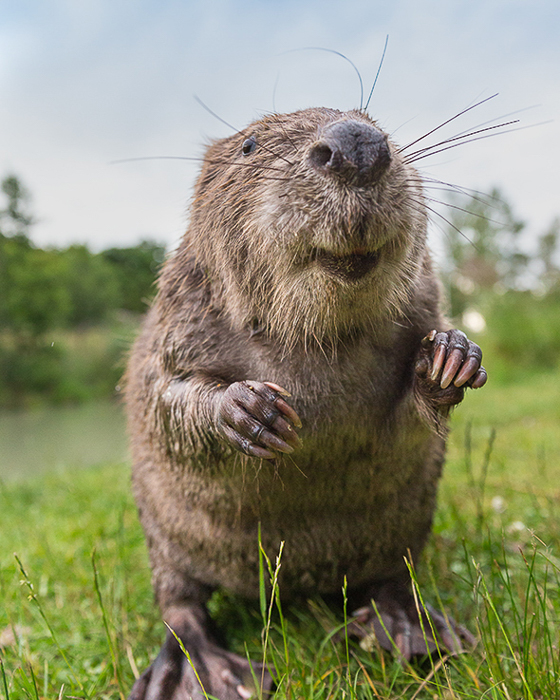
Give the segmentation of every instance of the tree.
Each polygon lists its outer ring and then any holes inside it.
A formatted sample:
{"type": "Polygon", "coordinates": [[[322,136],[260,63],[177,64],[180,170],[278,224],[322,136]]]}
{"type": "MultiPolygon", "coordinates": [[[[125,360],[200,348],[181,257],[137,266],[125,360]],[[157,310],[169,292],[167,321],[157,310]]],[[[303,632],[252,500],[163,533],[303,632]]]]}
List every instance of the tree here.
{"type": "Polygon", "coordinates": [[[496,188],[487,195],[483,194],[467,197],[454,196],[450,203],[449,226],[446,228],[444,273],[451,300],[451,312],[454,316],[463,312],[473,296],[506,289],[521,289],[527,286],[531,258],[520,246],[520,236],[526,224],[516,218],[511,207],[496,188]]]}
{"type": "Polygon", "coordinates": [[[165,246],[151,241],[142,241],[138,246],[126,248],[112,248],[101,252],[102,258],[112,265],[118,276],[120,287],[120,308],[133,312],[140,313],[145,312],[148,303],[155,293],[154,282],[158,271],[165,257],[165,246]]]}
{"type": "Polygon", "coordinates": [[[13,175],[8,175],[2,182],[1,186],[2,192],[7,196],[7,208],[0,210],[0,229],[4,235],[11,236],[21,236],[28,239],[27,233],[30,227],[34,222],[33,217],[26,211],[30,197],[28,192],[17,177],[13,175]]]}

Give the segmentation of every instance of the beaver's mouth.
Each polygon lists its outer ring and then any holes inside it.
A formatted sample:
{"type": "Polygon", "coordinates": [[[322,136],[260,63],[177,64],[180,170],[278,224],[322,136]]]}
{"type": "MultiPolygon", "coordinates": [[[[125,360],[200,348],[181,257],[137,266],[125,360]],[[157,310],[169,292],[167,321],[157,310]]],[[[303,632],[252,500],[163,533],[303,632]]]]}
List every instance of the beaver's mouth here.
{"type": "Polygon", "coordinates": [[[379,260],[379,251],[366,251],[363,249],[358,249],[349,254],[342,255],[338,255],[324,249],[316,249],[313,258],[326,272],[350,282],[359,280],[369,273],[376,265],[379,260]]]}

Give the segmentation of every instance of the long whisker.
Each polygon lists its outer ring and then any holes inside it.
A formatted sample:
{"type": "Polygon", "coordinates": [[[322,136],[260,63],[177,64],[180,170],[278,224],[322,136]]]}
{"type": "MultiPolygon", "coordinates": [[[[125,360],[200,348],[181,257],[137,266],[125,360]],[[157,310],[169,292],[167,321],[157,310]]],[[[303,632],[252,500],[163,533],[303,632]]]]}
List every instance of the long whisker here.
{"type": "Polygon", "coordinates": [[[477,125],[464,130],[455,135],[457,136],[461,136],[471,130],[479,129],[493,123],[497,121],[506,119],[509,117],[517,115],[529,110],[532,109],[540,105],[534,105],[519,109],[514,111],[494,118],[486,121],[477,125]]]}
{"type": "MultiPolygon", "coordinates": [[[[239,133],[239,130],[225,120],[208,107],[197,95],[194,95],[194,99],[209,113],[221,122],[227,126],[232,129],[237,133],[239,133]]],[[[281,155],[276,153],[271,149],[258,141],[258,145],[266,151],[283,160],[293,167],[293,163],[292,163],[281,155]]]]}
{"type": "Polygon", "coordinates": [[[279,118],[279,114],[273,114],[275,115],[271,115],[275,118],[275,123],[279,126],[285,138],[292,146],[296,152],[297,153],[299,153],[299,149],[294,142],[290,137],[286,131],[282,122],[279,118]]]}
{"type": "Polygon", "coordinates": [[[461,194],[464,196],[469,196],[473,200],[478,202],[486,206],[494,206],[497,200],[493,200],[488,194],[486,199],[479,197],[474,194],[472,194],[467,190],[463,188],[449,186],[445,187],[427,184],[424,184],[424,190],[430,191],[443,192],[454,194],[461,194]]]}
{"type": "Polygon", "coordinates": [[[211,109],[195,94],[193,96],[196,101],[210,114],[219,121],[230,128],[236,133],[239,133],[240,130],[235,127],[221,117],[211,109]]]}
{"type": "Polygon", "coordinates": [[[257,141],[258,146],[278,158],[284,161],[289,165],[293,167],[294,164],[289,160],[269,147],[268,147],[261,142],[257,141]]]}
{"type": "Polygon", "coordinates": [[[367,112],[368,107],[375,88],[379,77],[386,53],[387,48],[388,44],[389,36],[387,34],[383,51],[381,58],[375,78],[367,101],[362,111],[367,112]]]}
{"type": "Polygon", "coordinates": [[[363,100],[364,94],[363,83],[361,75],[357,67],[348,57],[341,53],[335,50],[327,48],[321,47],[304,47],[286,51],[279,55],[283,55],[300,51],[311,50],[324,51],[338,56],[342,58],[350,64],[356,73],[358,77],[360,85],[360,110],[362,110],[363,100]]]}
{"type": "Polygon", "coordinates": [[[500,202],[499,198],[493,196],[485,192],[447,182],[430,176],[421,176],[417,178],[410,178],[410,182],[413,182],[421,184],[426,188],[426,183],[432,183],[442,186],[441,190],[463,194],[470,196],[480,202],[492,206],[497,202],[500,202]]]}
{"type": "MultiPolygon", "coordinates": [[[[149,156],[147,157],[139,157],[116,160],[110,162],[111,165],[138,161],[161,160],[182,160],[198,162],[204,162],[206,158],[198,157],[170,156],[149,156]]],[[[239,162],[211,158],[207,160],[208,163],[213,164],[217,164],[232,165],[242,167],[247,167],[260,170],[273,170],[279,172],[284,172],[283,168],[279,168],[272,166],[267,166],[259,163],[239,162]]]]}
{"type": "Polygon", "coordinates": [[[422,154],[414,158],[407,159],[406,163],[413,163],[422,159],[462,145],[476,141],[494,137],[504,134],[544,125],[552,122],[552,120],[516,128],[504,130],[499,132],[465,140],[428,153],[422,154]]]}
{"type": "Polygon", "coordinates": [[[479,247],[455,225],[448,219],[434,208],[429,206],[425,202],[421,202],[413,198],[410,198],[410,202],[411,201],[422,207],[423,206],[430,212],[434,215],[439,217],[444,221],[468,242],[470,243],[477,252],[482,253],[479,247]]]}
{"type": "Polygon", "coordinates": [[[468,107],[440,124],[422,136],[416,139],[405,146],[398,149],[399,154],[424,139],[451,122],[457,119],[464,114],[497,97],[498,93],[495,94],[468,107]]]}
{"type": "Polygon", "coordinates": [[[500,222],[492,219],[482,214],[472,211],[460,206],[452,204],[446,201],[440,200],[433,197],[426,197],[427,201],[447,207],[464,213],[483,220],[500,226],[505,226],[504,222],[500,222]]]}
{"type": "Polygon", "coordinates": [[[476,130],[464,132],[461,134],[444,140],[413,152],[409,153],[404,159],[408,162],[420,154],[425,153],[433,149],[446,144],[463,140],[478,134],[519,123],[519,120],[512,120],[514,121],[506,122],[476,130]]]}

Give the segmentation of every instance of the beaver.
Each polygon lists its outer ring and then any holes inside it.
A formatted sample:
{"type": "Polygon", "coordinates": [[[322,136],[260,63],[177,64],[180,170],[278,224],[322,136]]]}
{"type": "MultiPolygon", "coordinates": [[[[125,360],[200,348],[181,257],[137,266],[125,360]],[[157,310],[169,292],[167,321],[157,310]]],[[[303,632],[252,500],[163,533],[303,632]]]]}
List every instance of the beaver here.
{"type": "MultiPolygon", "coordinates": [[[[226,700],[250,697],[250,662],[221,647],[212,632],[205,605],[213,591],[221,587],[247,598],[259,596],[258,531],[265,551],[275,552],[284,541],[279,583],[284,600],[299,595],[339,593],[346,577],[350,600],[359,608],[349,630],[359,636],[375,634],[383,647],[396,647],[404,658],[432,651],[437,641],[425,635],[410,589],[405,557],[417,558],[430,531],[444,456],[447,416],[469,387],[479,388],[487,381],[479,347],[447,324],[440,309],[440,288],[426,244],[427,210],[420,177],[405,155],[365,111],[312,108],[289,114],[269,114],[237,133],[208,145],[194,193],[188,229],[176,252],[163,266],[155,299],[130,356],[126,377],[126,397],[133,464],[133,487],[148,546],[156,599],[165,620],[190,654],[191,666],[170,631],[158,657],[135,683],[130,699],[202,698],[193,664],[208,694],[226,700]]],[[[456,651],[471,635],[454,621],[430,609],[435,636],[442,647],[456,651]]]]}

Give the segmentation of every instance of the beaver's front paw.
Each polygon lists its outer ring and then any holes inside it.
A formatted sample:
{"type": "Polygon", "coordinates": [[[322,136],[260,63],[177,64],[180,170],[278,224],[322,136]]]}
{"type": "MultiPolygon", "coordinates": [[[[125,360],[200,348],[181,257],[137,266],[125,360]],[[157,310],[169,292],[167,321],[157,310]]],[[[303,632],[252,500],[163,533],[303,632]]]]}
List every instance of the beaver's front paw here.
{"type": "Polygon", "coordinates": [[[422,341],[415,365],[419,391],[436,406],[453,406],[462,400],[465,387],[480,388],[486,383],[487,377],[486,370],[481,366],[482,352],[479,346],[469,340],[463,332],[458,330],[437,333],[434,329],[422,341]]]}
{"type": "Polygon", "coordinates": [[[278,385],[268,382],[242,381],[231,384],[220,399],[217,421],[220,433],[233,447],[247,455],[267,459],[275,459],[277,452],[290,453],[301,444],[296,429],[301,428],[301,422],[297,414],[284,398],[290,395],[278,385]]]}

